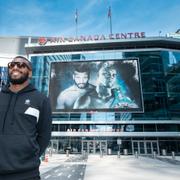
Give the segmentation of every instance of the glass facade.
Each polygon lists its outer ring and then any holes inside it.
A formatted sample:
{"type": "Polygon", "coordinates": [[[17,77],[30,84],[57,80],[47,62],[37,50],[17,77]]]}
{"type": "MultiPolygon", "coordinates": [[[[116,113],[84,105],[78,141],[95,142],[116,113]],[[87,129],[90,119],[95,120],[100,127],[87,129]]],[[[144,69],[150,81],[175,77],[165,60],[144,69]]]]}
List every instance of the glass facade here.
{"type": "MultiPolygon", "coordinates": [[[[176,153],[180,153],[180,139],[174,135],[167,135],[167,133],[171,133],[180,132],[180,51],[166,50],[138,50],[132,50],[125,51],[117,50],[106,50],[97,51],[67,52],[42,55],[32,55],[31,59],[33,66],[33,75],[32,82],[39,90],[48,95],[48,90],[50,75],[50,66],[51,62],[64,61],[68,61],[113,60],[136,57],[139,58],[141,79],[144,108],[144,113],[127,113],[109,112],[65,113],[53,115],[53,124],[52,131],[56,133],[52,136],[51,146],[59,152],[64,153],[67,149],[74,153],[79,153],[83,151],[96,153],[102,150],[104,153],[108,154],[115,153],[120,150],[124,154],[128,153],[132,154],[136,151],[140,154],[147,154],[154,151],[159,154],[162,154],[162,149],[169,153],[174,150],[176,153]],[[66,133],[63,137],[59,132],[66,133]],[[165,133],[163,134],[155,135],[157,133],[165,133]],[[93,133],[98,133],[98,135],[93,135],[93,133]],[[126,134],[121,135],[121,133],[130,133],[126,134]],[[131,134],[132,132],[137,134],[131,134]]],[[[58,89],[54,86],[54,96],[57,97],[58,93],[58,89]]]]}
{"type": "MultiPolygon", "coordinates": [[[[100,60],[119,59],[133,57],[139,57],[141,75],[142,89],[143,93],[144,105],[145,110],[144,113],[120,114],[116,113],[115,120],[178,120],[180,117],[180,103],[180,87],[179,83],[180,79],[180,52],[166,51],[154,51],[132,52],[110,51],[103,51],[101,52],[86,53],[76,54],[69,54],[38,56],[32,56],[31,59],[34,68],[32,81],[38,89],[48,95],[48,91],[50,68],[50,63],[56,61],[93,60],[100,60]]],[[[63,121],[67,116],[67,120],[73,119],[77,120],[81,120],[82,116],[76,114],[66,115],[64,114],[59,116],[58,119],[61,119],[62,116],[63,121]]],[[[84,117],[88,119],[89,116],[85,115],[84,117]]],[[[101,113],[102,117],[104,115],[101,113]]],[[[110,113],[111,117],[113,115],[110,113]]]]}

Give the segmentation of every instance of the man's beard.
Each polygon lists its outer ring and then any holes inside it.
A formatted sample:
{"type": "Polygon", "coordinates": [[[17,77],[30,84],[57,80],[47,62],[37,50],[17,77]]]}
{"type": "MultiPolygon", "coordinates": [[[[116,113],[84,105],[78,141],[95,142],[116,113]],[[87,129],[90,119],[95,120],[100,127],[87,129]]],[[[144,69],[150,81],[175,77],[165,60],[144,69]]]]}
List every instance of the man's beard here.
{"type": "Polygon", "coordinates": [[[11,78],[10,74],[8,77],[9,77],[9,82],[10,82],[15,85],[18,84],[22,84],[26,81],[27,81],[29,77],[28,73],[25,74],[21,77],[19,79],[15,79],[11,78]]]}
{"type": "Polygon", "coordinates": [[[80,89],[85,89],[86,88],[88,83],[76,83],[75,81],[76,86],[80,89]]]}

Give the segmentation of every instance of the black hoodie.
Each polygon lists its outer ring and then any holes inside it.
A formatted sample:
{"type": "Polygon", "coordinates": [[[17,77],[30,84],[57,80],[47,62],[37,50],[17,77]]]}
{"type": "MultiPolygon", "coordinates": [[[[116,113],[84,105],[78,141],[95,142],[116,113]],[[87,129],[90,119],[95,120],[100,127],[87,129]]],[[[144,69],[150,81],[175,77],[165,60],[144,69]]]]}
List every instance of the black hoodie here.
{"type": "Polygon", "coordinates": [[[4,87],[0,93],[0,179],[7,180],[13,179],[14,180],[19,180],[36,176],[39,174],[39,168],[40,162],[39,158],[45,150],[49,143],[50,138],[51,134],[51,110],[49,100],[46,96],[37,91],[30,83],[29,85],[20,91],[16,93],[10,91],[8,87],[4,87]]]}

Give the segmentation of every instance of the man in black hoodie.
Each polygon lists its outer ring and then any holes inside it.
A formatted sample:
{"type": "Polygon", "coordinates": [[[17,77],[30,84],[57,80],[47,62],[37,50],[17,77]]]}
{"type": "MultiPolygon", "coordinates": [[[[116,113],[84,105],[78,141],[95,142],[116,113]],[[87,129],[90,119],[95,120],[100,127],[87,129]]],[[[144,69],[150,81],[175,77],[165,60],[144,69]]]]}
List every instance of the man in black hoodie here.
{"type": "Polygon", "coordinates": [[[30,61],[24,57],[20,56],[17,56],[8,64],[9,86],[4,87],[0,93],[0,180],[36,180],[40,179],[39,167],[40,163],[40,157],[45,150],[49,143],[50,138],[51,134],[51,109],[49,99],[44,95],[39,92],[30,84],[29,80],[32,76],[32,66],[30,61]]]}

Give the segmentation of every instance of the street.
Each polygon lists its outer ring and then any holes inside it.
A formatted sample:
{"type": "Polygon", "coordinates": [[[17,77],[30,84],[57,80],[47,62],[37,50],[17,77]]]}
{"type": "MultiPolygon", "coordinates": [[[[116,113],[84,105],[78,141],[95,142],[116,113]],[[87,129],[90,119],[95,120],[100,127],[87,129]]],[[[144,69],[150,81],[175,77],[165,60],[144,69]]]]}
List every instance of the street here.
{"type": "Polygon", "coordinates": [[[62,164],[52,169],[45,173],[41,176],[42,180],[50,180],[68,180],[73,178],[74,179],[79,180],[83,180],[84,178],[85,171],[86,167],[87,157],[83,156],[74,156],[76,157],[71,157],[68,159],[62,164]]]}

